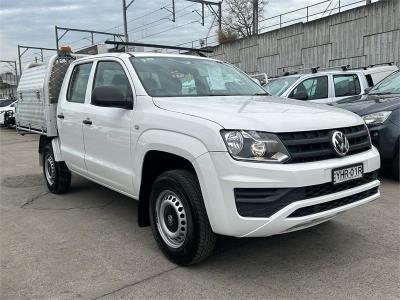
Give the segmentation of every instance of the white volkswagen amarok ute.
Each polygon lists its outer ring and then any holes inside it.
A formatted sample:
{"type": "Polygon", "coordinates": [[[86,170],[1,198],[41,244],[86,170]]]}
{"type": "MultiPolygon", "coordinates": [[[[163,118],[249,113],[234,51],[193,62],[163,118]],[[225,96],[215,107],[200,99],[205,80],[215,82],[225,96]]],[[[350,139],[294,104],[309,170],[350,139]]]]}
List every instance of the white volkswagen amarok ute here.
{"type": "Polygon", "coordinates": [[[18,129],[40,133],[39,153],[48,189],[55,194],[69,190],[72,172],[139,201],[138,218],[140,226],[151,225],[157,243],[166,256],[175,263],[185,265],[198,263],[211,254],[218,234],[239,237],[262,237],[294,231],[324,222],[352,208],[379,198],[377,173],[380,163],[378,151],[371,145],[368,129],[361,118],[352,113],[332,107],[270,96],[250,78],[235,67],[217,60],[193,56],[150,53],[110,53],[83,57],[54,57],[45,65],[35,64],[25,70],[21,79],[16,119],[18,129]],[[36,105],[35,112],[42,106],[42,114],[29,112],[36,105]],[[62,87],[56,86],[63,76],[62,87]]]}

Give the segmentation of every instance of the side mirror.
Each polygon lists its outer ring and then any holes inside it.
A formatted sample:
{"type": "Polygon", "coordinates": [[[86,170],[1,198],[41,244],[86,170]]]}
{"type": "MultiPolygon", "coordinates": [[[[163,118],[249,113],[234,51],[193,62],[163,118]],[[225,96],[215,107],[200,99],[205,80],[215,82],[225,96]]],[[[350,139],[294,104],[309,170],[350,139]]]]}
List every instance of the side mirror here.
{"type": "Polygon", "coordinates": [[[300,100],[308,100],[308,96],[307,92],[303,91],[299,91],[297,92],[293,95],[294,100],[295,99],[300,100]]]}
{"type": "Polygon", "coordinates": [[[121,91],[117,88],[113,86],[99,86],[94,88],[92,92],[91,101],[93,105],[101,106],[106,107],[116,107],[129,109],[133,107],[133,102],[131,96],[125,97],[121,91]]]}

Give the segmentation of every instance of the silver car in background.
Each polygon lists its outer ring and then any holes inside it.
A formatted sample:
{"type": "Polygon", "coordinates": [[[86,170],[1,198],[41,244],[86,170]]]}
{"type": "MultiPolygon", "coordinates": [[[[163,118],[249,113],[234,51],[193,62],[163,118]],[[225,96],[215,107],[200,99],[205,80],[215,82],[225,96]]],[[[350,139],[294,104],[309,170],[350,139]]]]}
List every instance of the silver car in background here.
{"type": "Polygon", "coordinates": [[[340,71],[334,70],[323,71],[319,72],[317,68],[313,68],[311,74],[295,74],[272,79],[270,78],[268,83],[263,88],[270,94],[276,96],[320,103],[329,104],[336,102],[344,98],[362,94],[389,75],[398,70],[398,66],[390,66],[369,67],[371,68],[348,70],[345,69],[340,71]]]}

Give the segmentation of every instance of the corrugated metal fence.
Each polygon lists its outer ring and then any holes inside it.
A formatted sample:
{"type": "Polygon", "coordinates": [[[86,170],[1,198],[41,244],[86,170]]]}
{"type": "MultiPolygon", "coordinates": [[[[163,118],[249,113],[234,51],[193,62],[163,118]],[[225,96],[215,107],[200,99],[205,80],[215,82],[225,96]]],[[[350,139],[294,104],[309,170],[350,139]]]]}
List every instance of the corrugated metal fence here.
{"type": "Polygon", "coordinates": [[[382,0],[375,3],[349,10],[323,18],[305,23],[299,23],[279,29],[217,46],[211,56],[234,64],[246,72],[251,73],[265,72],[270,76],[281,75],[284,71],[288,71],[315,66],[326,67],[345,65],[349,64],[353,67],[362,67],[380,63],[393,62],[399,65],[400,59],[400,0],[382,0]]]}

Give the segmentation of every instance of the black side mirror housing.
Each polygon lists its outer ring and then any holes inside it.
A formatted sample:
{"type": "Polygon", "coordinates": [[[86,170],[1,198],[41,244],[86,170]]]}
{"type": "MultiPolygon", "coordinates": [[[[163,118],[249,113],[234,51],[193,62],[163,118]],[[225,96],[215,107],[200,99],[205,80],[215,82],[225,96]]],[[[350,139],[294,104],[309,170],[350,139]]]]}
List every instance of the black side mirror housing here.
{"type": "Polygon", "coordinates": [[[124,96],[122,92],[117,88],[108,84],[107,86],[99,86],[94,88],[92,92],[91,101],[93,105],[107,107],[116,107],[130,109],[133,107],[133,101],[132,96],[127,96],[129,97],[124,96]]]}
{"type": "Polygon", "coordinates": [[[308,96],[307,92],[303,91],[298,91],[300,92],[296,92],[293,96],[294,99],[301,100],[308,100],[308,96]]]}

